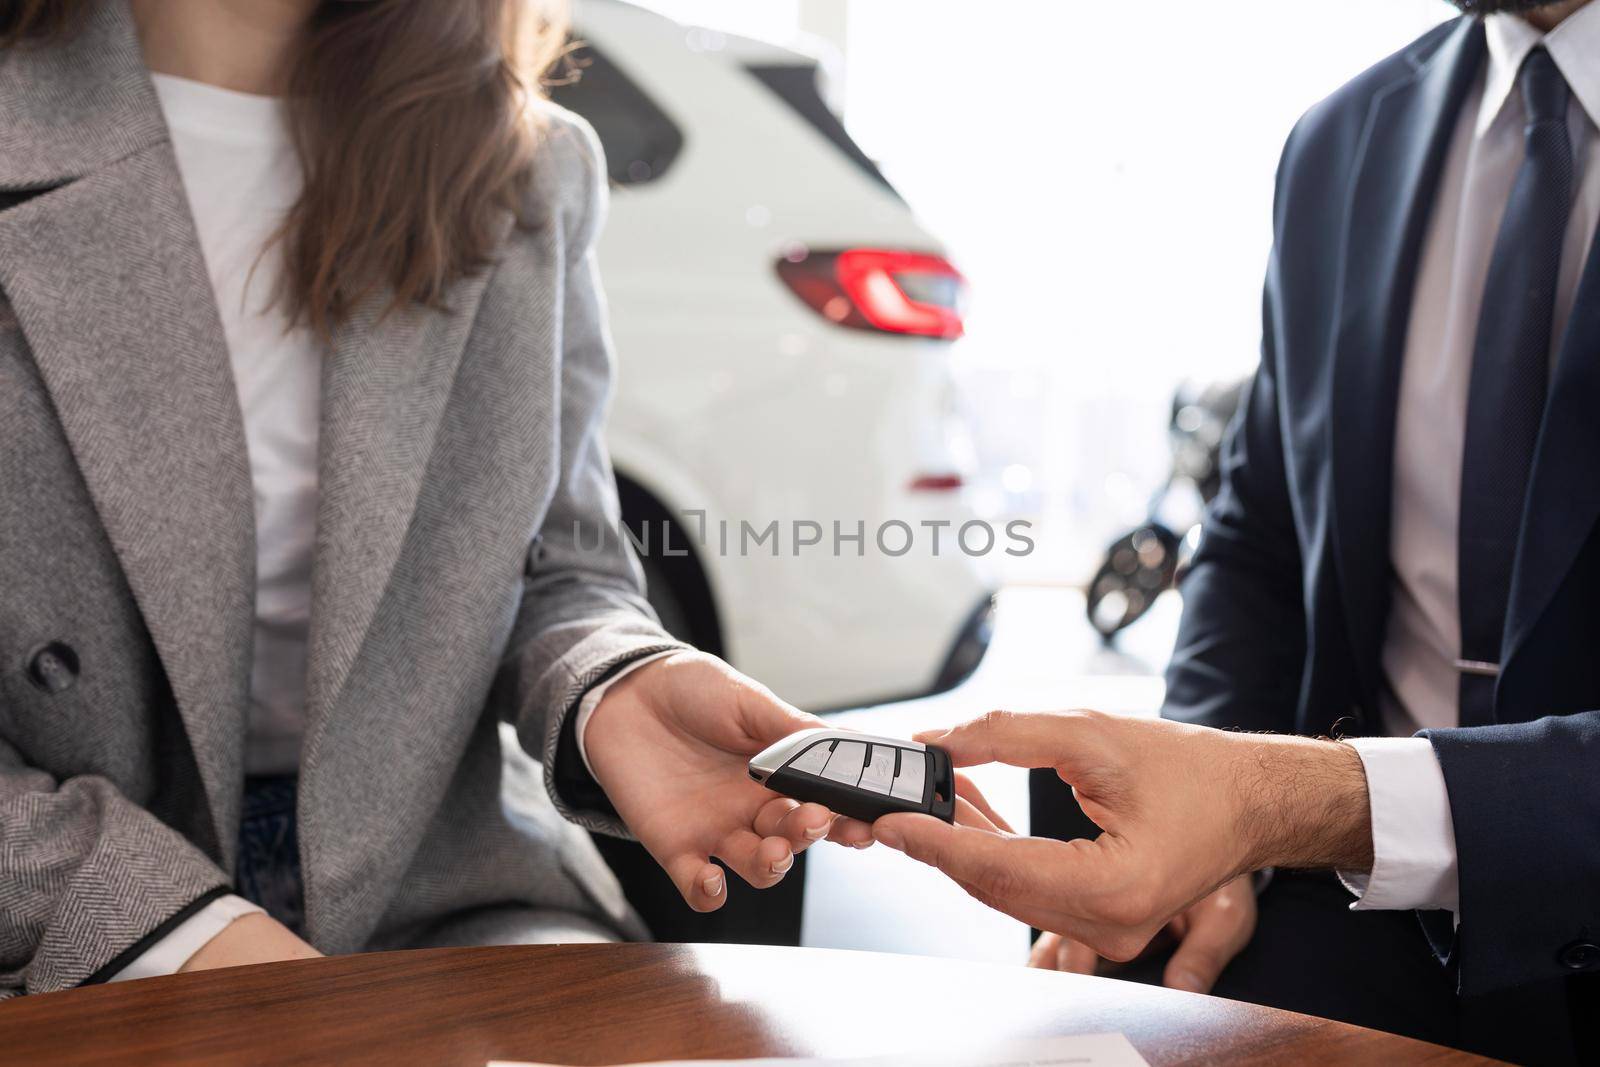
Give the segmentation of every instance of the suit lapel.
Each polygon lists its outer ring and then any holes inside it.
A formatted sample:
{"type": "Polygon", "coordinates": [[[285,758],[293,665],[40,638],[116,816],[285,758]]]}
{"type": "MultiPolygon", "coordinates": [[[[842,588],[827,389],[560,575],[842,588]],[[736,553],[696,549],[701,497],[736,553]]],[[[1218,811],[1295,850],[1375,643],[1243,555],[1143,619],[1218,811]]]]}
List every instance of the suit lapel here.
{"type": "Polygon", "coordinates": [[[1600,459],[1600,421],[1593,412],[1594,398],[1600,395],[1600,237],[1593,241],[1559,353],[1531,476],[1510,596],[1502,662],[1509,668],[1531,630],[1556,593],[1600,519],[1600,478],[1596,477],[1594,463],[1600,459]]]}
{"type": "Polygon", "coordinates": [[[0,287],[10,302],[165,669],[210,801],[215,858],[226,865],[232,860],[252,635],[254,556],[251,482],[239,408],[219,319],[163,123],[122,4],[101,4],[69,48],[8,51],[0,65],[0,188],[43,190],[0,213],[0,287]],[[54,99],[74,102],[61,116],[49,115],[54,99]],[[103,106],[97,118],[78,120],[69,117],[103,106]]]}
{"type": "Polygon", "coordinates": [[[338,330],[332,355],[324,370],[318,520],[314,563],[308,686],[308,734],[302,762],[309,773],[317,758],[317,742],[358,656],[402,548],[485,280],[481,275],[459,283],[451,293],[448,311],[411,307],[383,314],[384,299],[372,300],[338,330]]]}
{"type": "Polygon", "coordinates": [[[1431,203],[1459,110],[1485,56],[1482,24],[1463,18],[1431,56],[1415,59],[1416,73],[1382,90],[1374,97],[1359,147],[1347,215],[1333,360],[1333,399],[1330,430],[1334,496],[1334,539],[1350,641],[1369,708],[1379,688],[1378,665],[1388,598],[1388,561],[1395,420],[1400,372],[1419,255],[1431,203]]]}

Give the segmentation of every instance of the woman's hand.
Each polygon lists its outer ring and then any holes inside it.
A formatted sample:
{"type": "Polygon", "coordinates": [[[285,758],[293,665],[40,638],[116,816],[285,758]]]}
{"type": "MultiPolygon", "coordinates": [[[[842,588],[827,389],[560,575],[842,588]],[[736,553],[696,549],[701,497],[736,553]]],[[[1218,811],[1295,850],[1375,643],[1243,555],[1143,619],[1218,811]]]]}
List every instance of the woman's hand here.
{"type": "Polygon", "coordinates": [[[790,733],[823,724],[779,700],[768,690],[711,656],[685,651],[637,668],[609,689],[588,723],[584,745],[594,774],[625,823],[668,874],[690,907],[701,912],[718,909],[728,896],[722,870],[710,860],[715,855],[757,889],[775,885],[793,865],[793,855],[825,837],[862,848],[872,844],[871,828],[855,820],[837,819],[825,806],[779,797],[748,777],[748,758],[790,733]]]}
{"type": "MultiPolygon", "coordinates": [[[[1179,943],[1164,969],[1163,984],[1169,988],[1200,993],[1209,993],[1223,970],[1248,943],[1256,928],[1257,908],[1255,891],[1250,877],[1242,877],[1229,882],[1168,922],[1168,931],[1179,943]]],[[[1034,944],[1028,966],[1084,974],[1095,974],[1100,958],[1092,947],[1046,930],[1034,944]]]]}
{"type": "Polygon", "coordinates": [[[179,969],[180,973],[297,959],[315,958],[323,955],[280,923],[266,914],[255,912],[235,919],[190,957],[179,969]]]}

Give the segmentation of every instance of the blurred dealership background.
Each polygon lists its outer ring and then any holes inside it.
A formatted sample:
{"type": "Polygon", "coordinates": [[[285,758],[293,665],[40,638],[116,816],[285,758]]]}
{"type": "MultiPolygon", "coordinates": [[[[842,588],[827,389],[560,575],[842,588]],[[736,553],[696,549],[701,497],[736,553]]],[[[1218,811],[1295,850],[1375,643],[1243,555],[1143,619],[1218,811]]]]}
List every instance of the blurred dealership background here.
{"type": "MultiPolygon", "coordinates": [[[[1156,715],[1180,605],[1169,589],[1234,395],[1226,391],[1256,364],[1275,166],[1297,116],[1350,77],[1451,14],[1443,0],[1241,0],[1226,5],[1154,0],[1136,6],[1028,0],[573,0],[582,76],[555,96],[593,121],[605,145],[615,197],[600,253],[621,372],[609,434],[626,521],[643,539],[651,596],[666,625],[837,724],[900,737],[994,708],[1093,708],[1129,715],[1156,715]],[[951,527],[1030,520],[1035,551],[970,556],[951,547],[951,527]],[[918,531],[916,547],[872,540],[885,523],[918,531]],[[830,544],[829,529],[861,523],[867,546],[830,544]],[[1153,602],[1143,621],[1105,642],[1107,632],[1153,602]],[[946,524],[943,552],[927,543],[928,522],[946,524]]],[[[1004,961],[1024,958],[1029,931],[891,850],[813,849],[797,886],[718,913],[725,930],[681,930],[675,894],[642,855],[612,844],[606,856],[648,894],[629,893],[666,937],[771,940],[1004,961]]],[[[1021,832],[1070,833],[1058,780],[994,765],[972,770],[980,787],[1021,832]]]]}
{"type": "Polygon", "coordinates": [[[1174,386],[1245,375],[1255,364],[1260,326],[1257,296],[1270,240],[1270,196],[1278,152],[1296,117],[1346,79],[1452,13],[1441,0],[1235,0],[1226,3],[1156,0],[1134,5],[1005,0],[644,0],[644,5],[684,22],[783,43],[826,57],[832,97],[856,140],[876,160],[973,283],[967,335],[953,356],[976,432],[985,505],[995,510],[1038,515],[1044,526],[1038,554],[1006,563],[1010,580],[1085,582],[1110,538],[1139,519],[1170,463],[1165,431],[1174,386]]]}
{"type": "MultiPolygon", "coordinates": [[[[599,127],[617,192],[601,253],[621,368],[610,439],[629,525],[651,531],[692,511],[712,532],[683,553],[643,553],[662,620],[810,710],[841,710],[837,722],[896,736],[994,708],[1086,707],[1149,716],[1159,708],[1179,603],[1165,595],[1144,622],[1104,645],[1086,619],[1082,589],[1167,587],[1181,536],[1196,519],[1208,442],[1218,437],[1230,395],[1173,407],[1180,386],[1237,381],[1256,364],[1274,168],[1296,117],[1347,79],[1451,13],[1443,0],[1243,0],[1220,4],[1154,0],[1137,5],[1022,0],[573,0],[585,76],[556,95],[599,127]],[[973,520],[1034,522],[1035,552],[970,559],[960,553],[800,550],[789,536],[770,554],[718,545],[718,523],[810,520],[819,525],[973,520]],[[1161,539],[1137,529],[1173,470],[1180,476],[1161,539]],[[971,283],[960,302],[945,256],[971,283]]],[[[1025,953],[1028,931],[893,852],[817,849],[808,857],[801,930],[803,943],[1015,961],[1025,953]]],[[[1017,828],[1049,832],[1055,783],[988,766],[973,776],[1017,828]]],[[[757,937],[774,937],[771,916],[759,917],[757,937]]]]}

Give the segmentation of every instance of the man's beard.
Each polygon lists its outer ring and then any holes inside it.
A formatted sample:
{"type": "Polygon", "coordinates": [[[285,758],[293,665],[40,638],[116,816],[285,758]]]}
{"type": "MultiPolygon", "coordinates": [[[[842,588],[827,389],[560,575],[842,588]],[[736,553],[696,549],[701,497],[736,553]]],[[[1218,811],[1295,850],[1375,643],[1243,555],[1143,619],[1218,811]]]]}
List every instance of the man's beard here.
{"type": "Polygon", "coordinates": [[[1552,6],[1554,0],[1451,0],[1451,3],[1465,13],[1471,15],[1486,15],[1498,13],[1511,13],[1528,11],[1543,7],[1552,6]]]}

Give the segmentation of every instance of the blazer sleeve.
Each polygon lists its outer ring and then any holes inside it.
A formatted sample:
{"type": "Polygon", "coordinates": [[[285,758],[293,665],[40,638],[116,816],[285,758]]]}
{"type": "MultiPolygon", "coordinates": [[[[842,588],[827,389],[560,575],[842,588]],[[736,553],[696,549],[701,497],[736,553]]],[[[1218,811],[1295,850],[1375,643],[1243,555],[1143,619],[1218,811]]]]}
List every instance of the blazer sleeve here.
{"type": "Polygon", "coordinates": [[[0,740],[0,997],[53,991],[104,980],[212,900],[229,891],[229,878],[187,838],[126,797],[105,777],[86,775],[59,779],[27,764],[13,746],[0,740]]]}
{"type": "Polygon", "coordinates": [[[556,329],[562,339],[559,406],[560,480],[541,529],[534,538],[527,555],[522,602],[496,685],[503,714],[516,726],[521,745],[544,764],[547,787],[563,816],[592,830],[627,837],[627,831],[584,766],[573,735],[574,712],[586,692],[641,657],[687,647],[664,632],[645,598],[642,574],[622,525],[616,485],[603,435],[611,387],[613,357],[594,247],[605,216],[607,186],[601,151],[591,128],[573,115],[553,109],[544,146],[555,199],[578,201],[566,218],[563,320],[556,329]]]}
{"type": "Polygon", "coordinates": [[[1600,710],[1518,723],[1422,731],[1434,749],[1444,775],[1457,847],[1459,890],[1458,928],[1454,955],[1462,996],[1475,996],[1531,982],[1600,970],[1600,774],[1600,710]]]}
{"type": "Polygon", "coordinates": [[[1167,672],[1166,717],[1221,728],[1292,732],[1305,656],[1305,623],[1301,561],[1285,468],[1275,330],[1279,297],[1275,250],[1264,297],[1263,357],[1223,445],[1221,488],[1204,518],[1200,545],[1182,587],[1184,608],[1174,653],[1167,672]]]}

